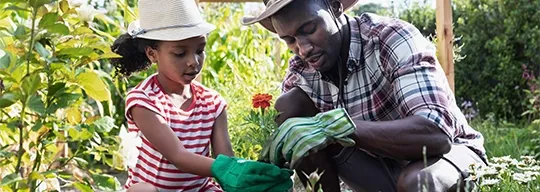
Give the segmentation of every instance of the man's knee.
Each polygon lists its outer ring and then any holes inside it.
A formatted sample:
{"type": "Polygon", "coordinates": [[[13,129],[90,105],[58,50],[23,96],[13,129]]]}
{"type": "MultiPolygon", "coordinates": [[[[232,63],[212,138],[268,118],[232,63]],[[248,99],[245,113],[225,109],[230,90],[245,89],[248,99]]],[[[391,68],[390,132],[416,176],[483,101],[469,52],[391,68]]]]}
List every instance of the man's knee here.
{"type": "Polygon", "coordinates": [[[450,163],[446,161],[441,158],[434,158],[432,159],[428,159],[426,166],[423,161],[413,162],[405,167],[398,180],[397,187],[400,192],[434,191],[451,191],[451,189],[456,187],[457,183],[462,183],[461,175],[450,163]]]}
{"type": "Polygon", "coordinates": [[[403,172],[400,176],[397,183],[397,188],[399,192],[409,192],[426,191],[424,189],[428,189],[427,191],[435,191],[437,178],[430,170],[422,169],[418,170],[416,169],[414,170],[408,170],[403,172]]]}

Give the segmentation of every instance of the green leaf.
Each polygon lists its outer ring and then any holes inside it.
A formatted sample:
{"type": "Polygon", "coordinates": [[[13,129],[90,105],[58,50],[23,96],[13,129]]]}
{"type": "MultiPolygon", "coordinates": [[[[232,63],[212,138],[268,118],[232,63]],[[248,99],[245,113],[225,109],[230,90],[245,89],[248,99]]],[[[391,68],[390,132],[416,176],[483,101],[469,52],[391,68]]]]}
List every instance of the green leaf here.
{"type": "Polygon", "coordinates": [[[56,178],[57,176],[56,172],[58,171],[56,170],[50,170],[52,171],[47,171],[40,173],[43,175],[44,175],[45,178],[56,178]]]}
{"type": "Polygon", "coordinates": [[[69,10],[69,5],[68,1],[61,1],[59,4],[59,6],[62,12],[65,13],[69,10]]]}
{"type": "Polygon", "coordinates": [[[75,184],[74,182],[74,187],[81,191],[82,192],[93,192],[93,189],[89,186],[85,184],[80,182],[76,182],[75,184]]]}
{"type": "Polygon", "coordinates": [[[29,176],[30,179],[33,180],[43,180],[41,181],[45,180],[45,178],[41,173],[37,172],[31,172],[29,176]]]}
{"type": "Polygon", "coordinates": [[[35,112],[41,115],[43,115],[46,113],[45,104],[44,105],[42,98],[37,94],[35,94],[31,96],[28,103],[27,104],[29,108],[30,109],[35,112]]]}
{"type": "Polygon", "coordinates": [[[36,132],[40,130],[42,128],[43,124],[43,122],[38,120],[38,122],[32,126],[31,130],[36,132]]]}
{"type": "Polygon", "coordinates": [[[71,172],[65,171],[59,171],[58,173],[58,177],[64,179],[71,179],[73,178],[73,174],[71,172]]]}
{"type": "Polygon", "coordinates": [[[82,48],[65,48],[58,51],[58,55],[65,55],[74,57],[81,56],[86,56],[90,54],[94,51],[92,48],[84,47],[80,47],[82,48]]]}
{"type": "Polygon", "coordinates": [[[95,184],[100,190],[107,191],[116,191],[120,189],[121,187],[121,185],[118,180],[114,177],[110,175],[103,174],[103,175],[94,174],[93,176],[92,174],[92,179],[94,180],[95,184]]]}
{"type": "Polygon", "coordinates": [[[79,166],[87,166],[89,164],[85,159],[78,157],[74,157],[73,159],[77,162],[79,166]]]}
{"type": "Polygon", "coordinates": [[[57,23],[50,25],[45,28],[48,32],[53,33],[55,33],[63,35],[68,35],[70,31],[69,32],[69,28],[65,25],[61,23],[57,23]]]}
{"type": "Polygon", "coordinates": [[[7,52],[3,50],[0,50],[0,69],[7,69],[10,65],[11,60],[9,54],[7,54],[7,52]]]}
{"type": "Polygon", "coordinates": [[[29,12],[29,10],[24,8],[19,7],[14,5],[10,6],[9,6],[3,9],[6,10],[21,11],[25,11],[29,12]]]}
{"type": "Polygon", "coordinates": [[[58,13],[54,12],[50,12],[46,14],[41,18],[41,19],[37,27],[44,28],[53,24],[58,20],[58,13]]]}
{"type": "Polygon", "coordinates": [[[51,97],[55,95],[60,95],[56,93],[58,92],[58,91],[62,89],[66,89],[65,88],[66,83],[62,82],[58,82],[54,84],[48,88],[48,90],[47,97],[51,97]]]}
{"type": "Polygon", "coordinates": [[[39,73],[34,73],[29,76],[24,77],[23,81],[22,86],[24,92],[27,96],[30,95],[34,94],[43,83],[40,78],[39,73]]]}
{"type": "Polygon", "coordinates": [[[79,35],[81,35],[92,34],[93,32],[90,28],[84,27],[79,27],[73,30],[75,31],[72,33],[79,35]]]}
{"type": "Polygon", "coordinates": [[[3,93],[0,97],[0,109],[3,108],[8,107],[15,103],[19,98],[20,100],[20,95],[19,93],[7,92],[5,93],[3,93]]]}
{"type": "Polygon", "coordinates": [[[114,128],[117,126],[114,123],[114,119],[108,116],[105,116],[97,120],[92,123],[95,127],[97,132],[109,132],[114,128]]]}
{"type": "Polygon", "coordinates": [[[79,131],[73,127],[68,129],[68,133],[69,137],[73,138],[72,139],[72,140],[77,141],[80,139],[80,135],[81,135],[79,131]]]}
{"type": "Polygon", "coordinates": [[[10,158],[16,154],[14,153],[9,151],[5,151],[6,149],[9,145],[5,145],[7,146],[1,148],[0,151],[0,159],[6,159],[6,160],[10,158]]]}
{"type": "Polygon", "coordinates": [[[86,72],[79,74],[76,78],[78,83],[91,98],[97,101],[101,101],[110,100],[111,98],[110,92],[105,84],[95,72],[89,71],[91,72],[86,72]]]}
{"type": "Polygon", "coordinates": [[[104,59],[117,58],[121,58],[122,56],[113,52],[107,52],[103,54],[100,54],[99,59],[104,59]]]}
{"type": "Polygon", "coordinates": [[[23,180],[20,175],[19,175],[15,173],[7,175],[3,178],[2,179],[0,185],[1,186],[9,185],[16,182],[23,180]]]}
{"type": "Polygon", "coordinates": [[[68,107],[75,102],[82,96],[81,94],[71,93],[62,93],[53,102],[47,109],[48,113],[52,113],[56,112],[57,109],[64,108],[68,107]]]}
{"type": "Polygon", "coordinates": [[[36,42],[35,47],[36,50],[41,57],[45,58],[49,58],[51,55],[49,51],[39,42],[36,42]]]}
{"type": "Polygon", "coordinates": [[[26,34],[26,28],[24,26],[21,25],[17,26],[17,27],[13,34],[17,39],[22,39],[26,34]]]}
{"type": "Polygon", "coordinates": [[[32,7],[37,9],[38,8],[44,5],[52,2],[56,0],[29,0],[29,2],[32,7]]]}
{"type": "MultiPolygon", "coordinates": [[[[76,140],[85,141],[90,139],[93,138],[94,129],[85,125],[86,124],[81,124],[80,126],[76,128],[71,128],[76,131],[76,135],[74,131],[73,135],[77,137],[73,140],[76,140]]],[[[68,133],[69,135],[69,132],[68,133]]]]}

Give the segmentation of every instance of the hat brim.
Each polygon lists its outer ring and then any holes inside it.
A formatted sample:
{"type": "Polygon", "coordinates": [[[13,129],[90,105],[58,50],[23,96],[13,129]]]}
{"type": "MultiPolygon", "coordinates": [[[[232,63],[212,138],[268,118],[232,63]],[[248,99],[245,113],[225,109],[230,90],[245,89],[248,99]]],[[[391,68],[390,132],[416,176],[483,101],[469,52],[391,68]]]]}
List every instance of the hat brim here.
{"type": "MultiPolygon", "coordinates": [[[[291,2],[294,0],[282,0],[266,8],[262,13],[257,16],[246,16],[242,18],[242,24],[245,25],[250,25],[258,22],[260,24],[265,28],[270,31],[274,33],[276,33],[275,27],[274,29],[271,19],[270,15],[271,16],[283,8],[291,2]]],[[[343,5],[344,9],[344,11],[347,10],[356,4],[359,0],[340,0],[343,5]]]]}
{"type": "MultiPolygon", "coordinates": [[[[183,40],[195,37],[206,35],[211,32],[216,28],[215,25],[205,22],[193,26],[187,27],[170,28],[152,31],[139,35],[137,35],[137,38],[141,38],[153,40],[168,41],[176,41],[183,40]]],[[[130,23],[128,27],[128,31],[132,31],[140,28],[139,21],[140,20],[136,20],[130,23]]]]}

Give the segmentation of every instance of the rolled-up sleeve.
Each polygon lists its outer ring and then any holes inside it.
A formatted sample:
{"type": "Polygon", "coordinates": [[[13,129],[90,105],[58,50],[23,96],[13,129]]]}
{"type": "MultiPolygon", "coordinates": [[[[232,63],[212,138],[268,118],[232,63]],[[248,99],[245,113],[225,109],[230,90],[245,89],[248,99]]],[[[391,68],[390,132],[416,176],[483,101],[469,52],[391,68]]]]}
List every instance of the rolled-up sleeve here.
{"type": "Polygon", "coordinates": [[[436,58],[436,50],[434,45],[428,40],[413,26],[407,23],[400,23],[389,27],[380,33],[381,43],[381,60],[387,62],[389,78],[393,85],[395,97],[399,107],[399,111],[402,115],[407,116],[415,115],[424,117],[432,122],[436,125],[453,140],[460,130],[456,128],[457,123],[457,119],[450,109],[453,95],[443,70],[436,58]]]}

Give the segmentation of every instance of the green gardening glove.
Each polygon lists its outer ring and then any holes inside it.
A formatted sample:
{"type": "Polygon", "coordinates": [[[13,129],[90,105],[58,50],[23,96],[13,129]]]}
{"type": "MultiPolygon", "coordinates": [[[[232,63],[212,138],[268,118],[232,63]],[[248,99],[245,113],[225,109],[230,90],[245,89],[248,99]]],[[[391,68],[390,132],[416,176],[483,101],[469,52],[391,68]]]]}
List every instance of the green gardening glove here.
{"type": "Polygon", "coordinates": [[[292,188],[293,183],[291,179],[292,171],[287,169],[283,169],[271,164],[234,157],[230,157],[223,155],[218,155],[211,167],[211,171],[213,176],[224,190],[228,192],[285,192],[292,188]]]}
{"type": "Polygon", "coordinates": [[[315,152],[324,148],[330,144],[337,142],[344,146],[355,146],[355,141],[347,136],[352,135],[357,128],[345,110],[340,108],[317,114],[315,117],[297,117],[288,119],[278,128],[277,132],[274,136],[268,153],[270,162],[278,166],[282,166],[286,162],[290,162],[290,167],[294,168],[301,159],[309,155],[309,152],[315,152]]]}

